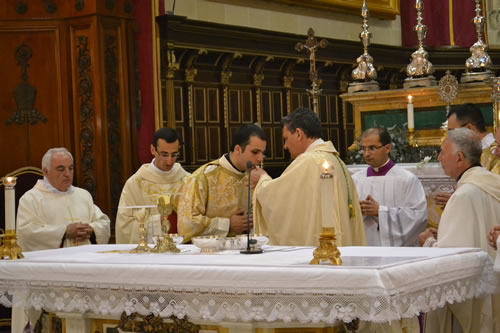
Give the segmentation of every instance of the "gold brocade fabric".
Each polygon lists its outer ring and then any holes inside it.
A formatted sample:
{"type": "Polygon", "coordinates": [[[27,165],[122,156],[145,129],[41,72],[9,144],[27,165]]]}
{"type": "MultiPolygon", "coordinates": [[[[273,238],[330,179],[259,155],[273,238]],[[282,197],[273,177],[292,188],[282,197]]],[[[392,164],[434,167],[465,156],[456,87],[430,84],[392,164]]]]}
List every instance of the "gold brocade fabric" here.
{"type": "Polygon", "coordinates": [[[229,231],[229,219],[233,212],[240,208],[247,211],[248,189],[245,185],[245,173],[240,172],[230,165],[224,156],[220,159],[206,164],[197,169],[187,180],[182,192],[177,211],[178,217],[178,230],[180,234],[184,236],[184,241],[188,241],[192,238],[201,235],[211,235],[226,236],[229,231]]]}
{"type": "Polygon", "coordinates": [[[491,146],[483,150],[481,156],[481,165],[488,170],[494,173],[499,174],[500,174],[500,160],[492,153],[492,149],[496,147],[496,143],[493,143],[491,146]]]}

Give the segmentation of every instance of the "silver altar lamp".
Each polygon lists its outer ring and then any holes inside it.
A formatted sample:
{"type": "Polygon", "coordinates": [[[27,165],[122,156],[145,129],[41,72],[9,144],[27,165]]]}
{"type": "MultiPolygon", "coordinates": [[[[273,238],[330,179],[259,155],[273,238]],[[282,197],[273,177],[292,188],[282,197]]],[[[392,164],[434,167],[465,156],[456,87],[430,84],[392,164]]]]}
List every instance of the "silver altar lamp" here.
{"type": "MultiPolygon", "coordinates": [[[[459,87],[458,81],[455,76],[454,77],[448,69],[445,75],[441,78],[438,85],[438,89],[439,95],[441,100],[446,103],[446,118],[448,117],[450,109],[450,105],[455,101],[458,95],[459,87]]],[[[448,121],[446,120],[442,124],[440,128],[441,132],[441,143],[445,139],[448,127],[448,121]]]]}
{"type": "Polygon", "coordinates": [[[311,88],[306,91],[311,95],[313,107],[313,110],[317,115],[319,111],[319,96],[321,92],[320,85],[321,87],[321,81],[316,70],[316,61],[315,54],[318,48],[325,48],[329,43],[324,39],[318,40],[314,35],[314,31],[312,28],[308,28],[308,35],[307,39],[305,43],[296,43],[295,49],[300,52],[305,49],[309,54],[310,64],[309,75],[311,82],[311,88]]]}
{"type": "Polygon", "coordinates": [[[422,23],[423,19],[423,13],[424,5],[423,0],[415,0],[415,6],[417,13],[417,25],[415,25],[414,30],[416,32],[418,43],[418,49],[410,55],[412,59],[406,70],[408,78],[405,81],[403,85],[405,89],[416,87],[426,87],[435,86],[436,84],[435,78],[431,75],[434,71],[432,64],[428,59],[428,55],[423,46],[423,42],[426,37],[427,27],[422,23]]]}
{"type": "Polygon", "coordinates": [[[373,63],[373,59],[368,52],[368,48],[372,34],[368,31],[369,25],[368,26],[369,11],[365,0],[364,0],[361,11],[361,15],[363,19],[362,30],[359,36],[363,47],[363,54],[356,59],[357,67],[352,72],[352,77],[354,81],[348,85],[348,93],[367,91],[377,91],[380,89],[377,80],[377,73],[373,63]]]}
{"type": "Polygon", "coordinates": [[[494,77],[494,73],[490,70],[493,64],[490,57],[487,52],[488,48],[487,44],[483,41],[482,36],[485,24],[485,18],[481,14],[481,0],[475,0],[475,9],[476,15],[473,20],[478,40],[470,48],[471,56],[465,61],[466,71],[461,78],[461,83],[479,82],[487,80],[494,77]]]}

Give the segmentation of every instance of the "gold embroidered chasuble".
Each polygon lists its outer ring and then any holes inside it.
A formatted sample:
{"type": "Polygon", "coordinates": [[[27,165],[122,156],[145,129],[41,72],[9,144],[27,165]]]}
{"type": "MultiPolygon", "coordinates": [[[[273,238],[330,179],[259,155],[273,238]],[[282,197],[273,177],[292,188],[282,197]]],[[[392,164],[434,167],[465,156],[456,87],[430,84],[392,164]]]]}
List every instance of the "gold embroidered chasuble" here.
{"type": "Polygon", "coordinates": [[[313,143],[306,151],[295,159],[286,169],[280,177],[273,179],[266,174],[261,177],[254,191],[253,200],[254,225],[256,233],[268,235],[272,245],[319,246],[319,236],[322,230],[321,211],[320,166],[325,160],[332,167],[334,179],[334,216],[329,217],[334,220],[337,245],[341,246],[360,245],[366,245],[364,227],[359,202],[353,181],[343,162],[339,159],[337,151],[329,140],[328,142],[313,143]],[[349,204],[353,205],[350,213],[349,204]]]}
{"type": "MultiPolygon", "coordinates": [[[[154,170],[149,163],[141,166],[137,172],[128,179],[122,191],[119,204],[119,207],[150,205],[156,205],[159,197],[166,194],[171,194],[172,201],[175,209],[177,205],[179,192],[184,180],[189,174],[182,167],[179,163],[175,163],[170,172],[166,173],[160,173],[154,170]]],[[[116,224],[116,243],[138,243],[138,232],[139,224],[133,216],[133,209],[125,209],[119,208],[117,213],[116,224]]],[[[157,209],[153,208],[151,214],[158,214],[157,209]]]]}
{"type": "Polygon", "coordinates": [[[223,155],[220,159],[207,163],[199,168],[187,179],[180,198],[177,211],[178,217],[178,232],[184,236],[184,241],[189,241],[191,238],[202,235],[212,235],[225,236],[229,233],[230,217],[234,211],[241,208],[247,211],[248,189],[245,185],[246,173],[241,172],[234,168],[223,155]]]}
{"type": "Polygon", "coordinates": [[[492,153],[492,150],[497,146],[495,142],[488,147],[489,148],[483,149],[481,156],[481,165],[488,170],[492,172],[500,175],[500,159],[492,153]]]}

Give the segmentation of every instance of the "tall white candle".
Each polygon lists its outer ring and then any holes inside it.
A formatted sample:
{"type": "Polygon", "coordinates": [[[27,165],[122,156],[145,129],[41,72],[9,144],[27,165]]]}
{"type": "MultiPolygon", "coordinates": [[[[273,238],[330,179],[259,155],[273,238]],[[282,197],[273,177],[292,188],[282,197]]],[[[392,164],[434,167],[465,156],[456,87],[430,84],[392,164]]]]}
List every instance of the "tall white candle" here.
{"type": "Polygon", "coordinates": [[[322,166],[322,174],[320,175],[321,191],[321,205],[322,227],[325,228],[334,228],[334,209],[333,205],[334,195],[334,190],[333,175],[329,171],[329,166],[326,160],[322,166]]]}
{"type": "Polygon", "coordinates": [[[414,129],[414,106],[412,102],[413,97],[410,94],[408,97],[407,111],[408,125],[409,130],[410,129],[414,129]]]}
{"type": "Polygon", "coordinates": [[[5,188],[5,230],[15,230],[15,189],[16,177],[6,177],[3,179],[5,188]]]}

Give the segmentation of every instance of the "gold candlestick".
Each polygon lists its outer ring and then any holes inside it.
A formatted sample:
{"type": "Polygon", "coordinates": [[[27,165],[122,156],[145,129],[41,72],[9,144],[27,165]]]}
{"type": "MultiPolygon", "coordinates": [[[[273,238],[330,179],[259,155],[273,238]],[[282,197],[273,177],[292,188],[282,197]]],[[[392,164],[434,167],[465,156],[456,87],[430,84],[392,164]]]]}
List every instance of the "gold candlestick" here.
{"type": "Polygon", "coordinates": [[[2,242],[2,246],[0,247],[0,251],[1,259],[6,259],[13,260],[25,258],[22,253],[22,249],[18,245],[16,240],[17,238],[15,230],[5,230],[5,234],[1,235],[3,238],[2,242]]]}
{"type": "Polygon", "coordinates": [[[414,128],[408,128],[407,136],[408,140],[408,145],[412,147],[418,147],[418,145],[415,136],[415,132],[414,128]]]}
{"type": "Polygon", "coordinates": [[[313,251],[313,258],[309,264],[319,264],[325,261],[329,261],[331,265],[341,265],[340,252],[336,245],[336,240],[334,224],[333,220],[334,216],[333,212],[328,212],[329,209],[333,209],[333,176],[330,171],[328,163],[325,161],[323,165],[323,169],[320,175],[321,189],[321,204],[322,226],[322,232],[320,236],[320,246],[313,251]]]}

